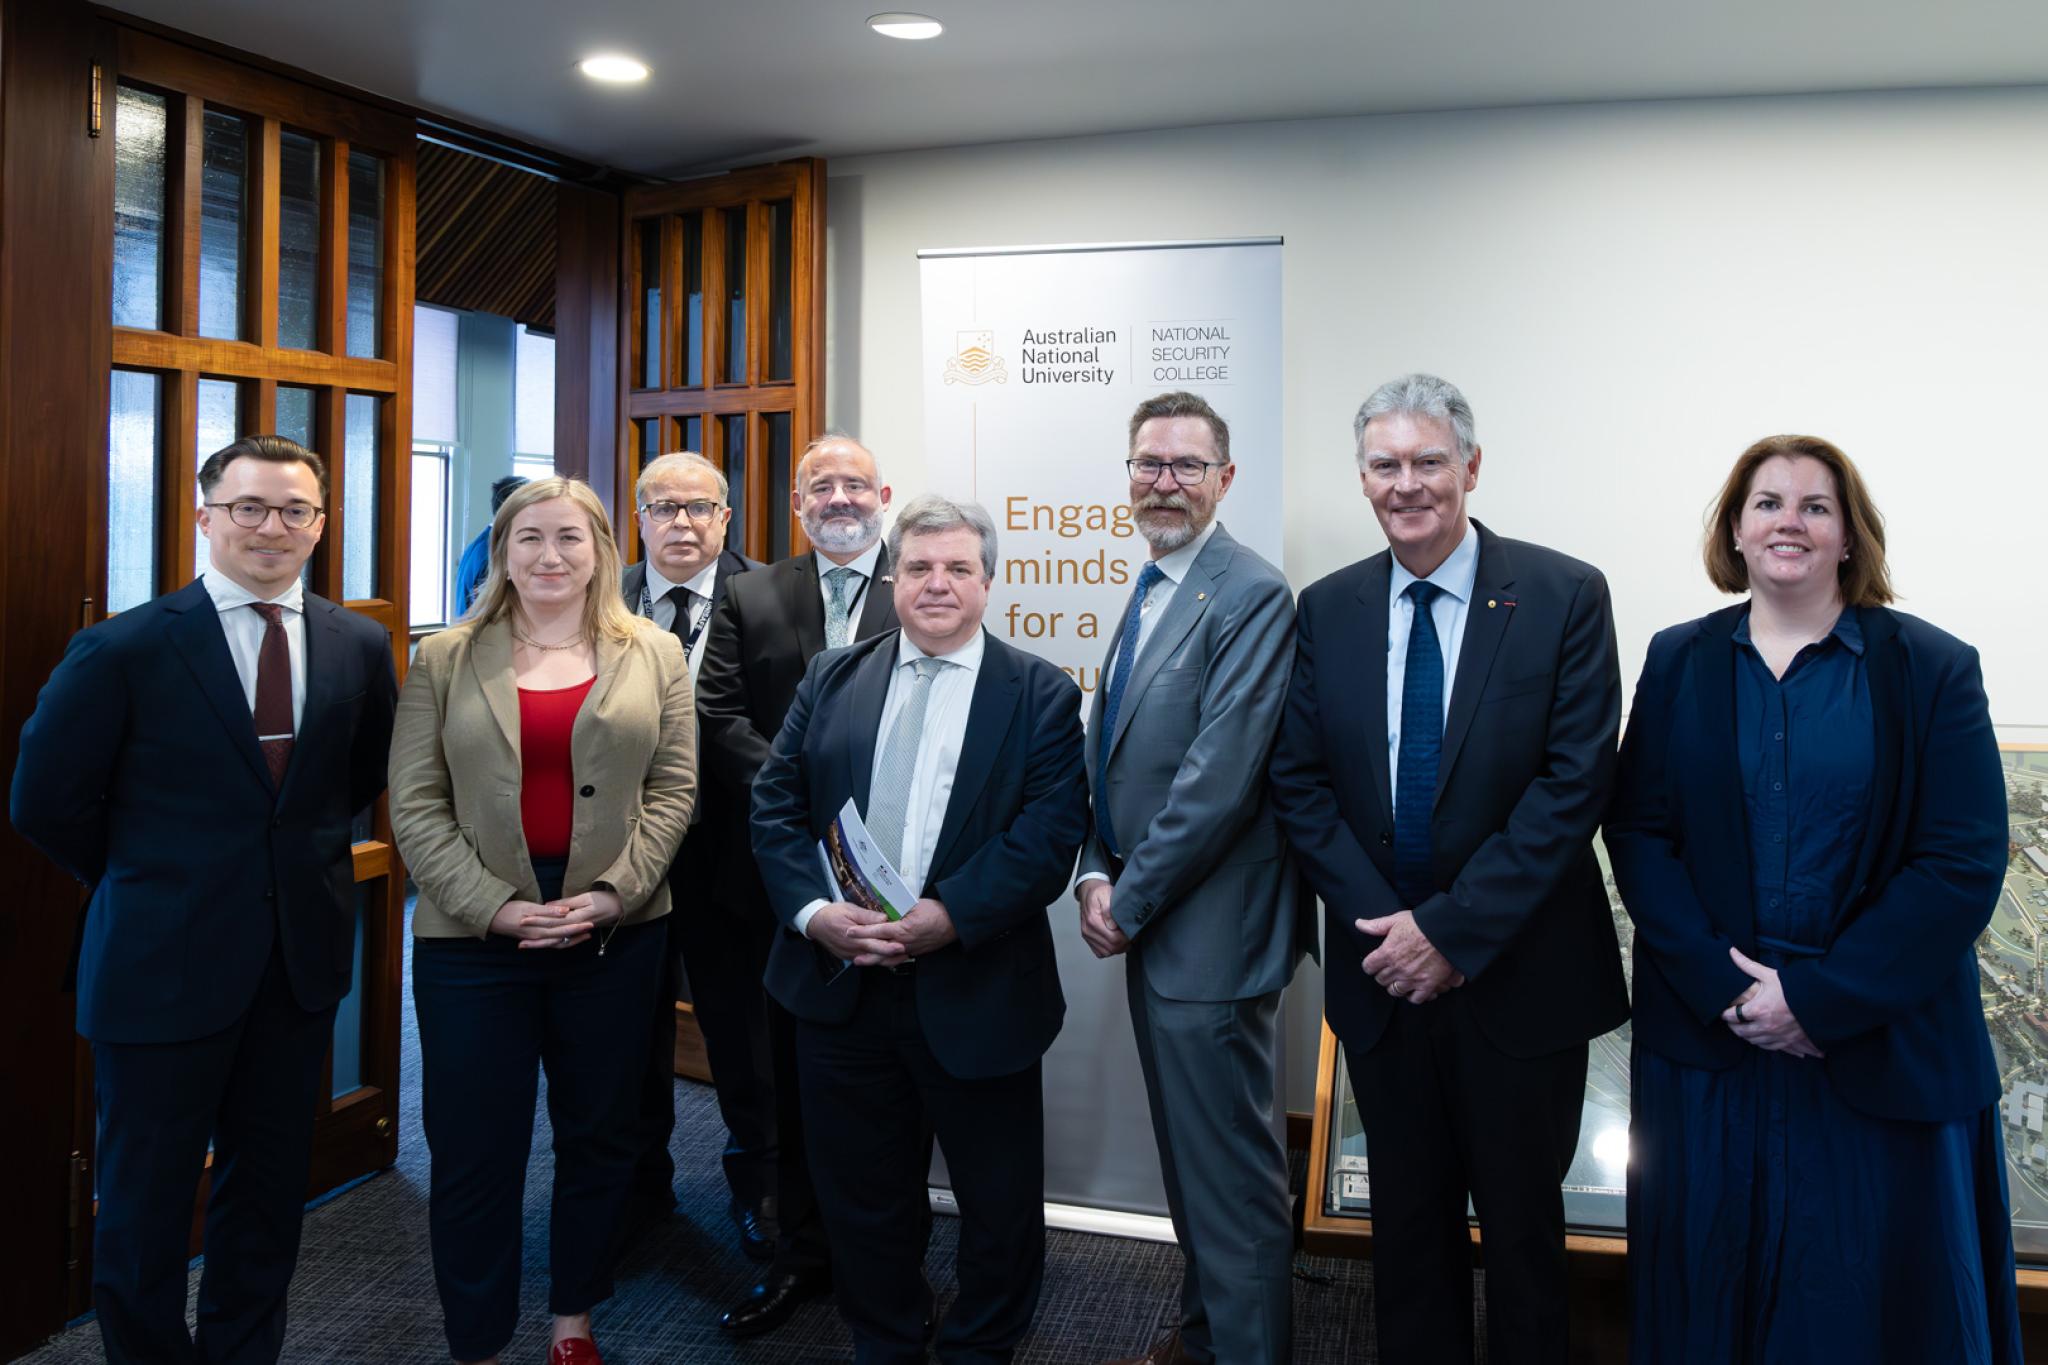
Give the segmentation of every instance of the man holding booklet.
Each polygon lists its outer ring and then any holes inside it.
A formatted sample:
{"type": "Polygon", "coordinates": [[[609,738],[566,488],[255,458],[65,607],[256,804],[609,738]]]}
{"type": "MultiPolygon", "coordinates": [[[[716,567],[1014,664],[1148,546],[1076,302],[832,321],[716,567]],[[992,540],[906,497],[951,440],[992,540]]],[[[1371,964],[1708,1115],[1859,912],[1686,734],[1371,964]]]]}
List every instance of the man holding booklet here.
{"type": "Polygon", "coordinates": [[[944,1149],[962,1214],[958,1297],[935,1338],[939,1359],[1007,1360],[1029,1326],[1039,1293],[1044,1249],[1042,1058],[1065,1016],[1046,908],[1064,891],[1089,820],[1077,687],[1061,670],[990,637],[981,628],[996,560],[996,529],[980,505],[924,495],[899,513],[889,538],[899,629],[813,659],[754,789],[753,844],[779,930],[766,974],[770,994],[796,1018],[799,1086],[815,1138],[809,1151],[841,1308],[862,1361],[924,1360],[934,1303],[925,1276],[927,1130],[944,1149]]]}

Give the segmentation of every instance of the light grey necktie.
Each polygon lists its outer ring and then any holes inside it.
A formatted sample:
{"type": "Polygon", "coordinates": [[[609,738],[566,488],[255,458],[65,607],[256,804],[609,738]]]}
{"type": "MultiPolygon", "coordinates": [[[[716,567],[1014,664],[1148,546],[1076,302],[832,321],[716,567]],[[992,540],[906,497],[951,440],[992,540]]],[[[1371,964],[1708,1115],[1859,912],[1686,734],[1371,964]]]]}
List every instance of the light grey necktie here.
{"type": "Polygon", "coordinates": [[[936,658],[922,657],[909,662],[916,672],[878,758],[872,775],[866,823],[876,845],[901,873],[906,842],[907,807],[915,773],[921,735],[935,676],[945,664],[936,658]]]}
{"type": "Polygon", "coordinates": [[[856,573],[851,568],[840,566],[828,571],[825,577],[827,604],[825,631],[826,646],[833,649],[844,647],[849,641],[849,618],[848,601],[850,584],[856,573]]]}

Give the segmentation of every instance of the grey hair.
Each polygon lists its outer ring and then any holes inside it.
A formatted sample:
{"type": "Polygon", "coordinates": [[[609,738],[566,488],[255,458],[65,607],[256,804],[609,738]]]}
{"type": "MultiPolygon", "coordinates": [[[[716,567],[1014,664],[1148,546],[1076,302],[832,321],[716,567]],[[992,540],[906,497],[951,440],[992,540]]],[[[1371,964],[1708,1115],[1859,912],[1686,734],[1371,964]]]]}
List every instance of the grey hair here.
{"type": "Polygon", "coordinates": [[[1456,386],[1436,376],[1417,372],[1381,384],[1361,405],[1353,421],[1355,453],[1363,468],[1365,429],[1375,418],[1399,414],[1429,417],[1450,424],[1457,444],[1455,454],[1460,464],[1468,465],[1477,449],[1474,416],[1469,402],[1456,386]]]}
{"type": "Polygon", "coordinates": [[[666,453],[647,463],[641,470],[635,486],[635,507],[645,504],[649,485],[666,477],[689,471],[706,471],[714,476],[721,505],[729,502],[729,482],[725,474],[711,461],[699,453],[687,451],[666,453]]]}
{"type": "Polygon", "coordinates": [[[830,428],[811,440],[800,453],[792,472],[792,487],[801,489],[803,483],[805,470],[812,456],[824,446],[830,444],[846,444],[854,446],[868,455],[871,463],[875,465],[877,482],[880,478],[879,463],[872,451],[856,437],[838,428],[830,428]]]}
{"type": "Polygon", "coordinates": [[[989,513],[976,501],[950,499],[938,494],[926,493],[914,498],[897,513],[886,538],[892,565],[900,560],[902,540],[909,534],[936,534],[965,527],[974,531],[979,538],[985,579],[993,581],[997,562],[997,539],[995,526],[989,513]]]}

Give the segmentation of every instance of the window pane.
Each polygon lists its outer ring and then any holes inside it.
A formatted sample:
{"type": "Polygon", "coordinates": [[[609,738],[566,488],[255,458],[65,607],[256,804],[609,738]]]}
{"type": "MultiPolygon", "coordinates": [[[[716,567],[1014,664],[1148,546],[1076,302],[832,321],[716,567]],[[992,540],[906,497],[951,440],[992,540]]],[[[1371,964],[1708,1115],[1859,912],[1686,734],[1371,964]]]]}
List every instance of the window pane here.
{"type": "Polygon", "coordinates": [[[523,454],[548,456],[551,462],[554,454],[555,379],[555,338],[532,332],[522,325],[516,336],[515,373],[514,450],[523,454]]]}
{"type": "Polygon", "coordinates": [[[785,198],[766,205],[770,220],[770,271],[768,380],[792,379],[793,296],[793,202],[785,198]]]}
{"type": "Polygon", "coordinates": [[[311,350],[316,345],[321,223],[320,147],[316,139],[286,130],[280,136],[280,163],[278,345],[311,350]]]}
{"type": "MultiPolygon", "coordinates": [[[[232,443],[241,433],[241,408],[242,385],[230,380],[202,378],[197,382],[196,457],[201,467],[214,452],[232,443]]],[[[203,535],[196,538],[194,575],[204,571],[208,561],[208,543],[203,535]]]]}
{"type": "Polygon", "coordinates": [[[412,458],[411,573],[409,612],[411,625],[440,623],[447,619],[448,536],[448,458],[440,451],[415,451],[412,458]]]}
{"type": "Polygon", "coordinates": [[[362,1086],[364,1014],[362,992],[364,969],[364,938],[367,918],[378,910],[386,885],[383,877],[356,884],[354,888],[354,947],[349,990],[339,1004],[333,1030],[331,1094],[337,1098],[362,1086]]]}
{"type": "Polygon", "coordinates": [[[659,219],[644,219],[637,224],[637,242],[640,291],[636,304],[640,314],[640,324],[635,333],[636,350],[635,373],[637,386],[650,389],[662,387],[661,349],[662,304],[661,299],[662,276],[660,247],[661,224],[659,219]]]}
{"type": "Polygon", "coordinates": [[[454,311],[424,306],[415,307],[414,338],[413,439],[450,444],[457,442],[456,395],[458,318],[454,311]]]}
{"type": "Polygon", "coordinates": [[[686,416],[679,419],[681,428],[681,449],[701,454],[703,450],[702,418],[698,416],[686,416]]]}
{"type": "Polygon", "coordinates": [[[275,427],[275,433],[310,449],[314,449],[314,391],[309,388],[280,384],[277,389],[275,427]]]}
{"type": "Polygon", "coordinates": [[[160,437],[160,379],[153,373],[113,370],[110,395],[108,515],[107,610],[114,613],[144,603],[155,595],[156,579],[160,437]]]}
{"type": "Polygon", "coordinates": [[[553,476],[554,472],[552,457],[534,457],[515,455],[511,462],[511,472],[530,481],[553,476]]]}
{"type": "Polygon", "coordinates": [[[343,595],[346,600],[359,600],[378,596],[376,568],[378,485],[379,400],[376,396],[351,393],[345,399],[345,460],[343,536],[343,595]]]}
{"type": "Polygon", "coordinates": [[[161,327],[163,287],[163,253],[167,112],[166,98],[124,86],[118,87],[115,117],[115,163],[113,324],[154,330],[161,327]]]}
{"type": "Polygon", "coordinates": [[[704,317],[703,224],[700,214],[691,213],[681,218],[683,301],[681,327],[683,368],[682,383],[687,386],[698,386],[704,383],[704,317]]]}
{"type": "Polygon", "coordinates": [[[643,467],[664,452],[661,446],[661,418],[635,419],[639,456],[639,465],[643,467]]]}
{"type": "Polygon", "coordinates": [[[239,117],[209,108],[203,114],[202,153],[199,335],[236,340],[242,337],[248,189],[249,131],[247,123],[239,117]]]}
{"type": "Polygon", "coordinates": [[[381,356],[384,160],[364,152],[351,152],[348,161],[348,262],[346,355],[372,358],[381,356]]]}
{"type": "Polygon", "coordinates": [[[734,510],[733,526],[739,528],[739,543],[734,546],[750,553],[753,547],[745,545],[745,509],[743,501],[747,463],[747,444],[748,418],[746,414],[734,414],[716,418],[723,447],[720,463],[730,485],[729,504],[734,510]]]}
{"type": "MultiPolygon", "coordinates": [[[[769,484],[771,488],[785,490],[793,487],[793,471],[791,467],[791,415],[787,413],[764,413],[768,450],[769,484]]],[[[770,559],[781,559],[790,552],[790,517],[786,511],[772,514],[770,528],[770,559]]]]}
{"type": "Polygon", "coordinates": [[[746,308],[747,212],[744,207],[722,209],[725,231],[725,273],[724,288],[727,306],[727,328],[722,376],[726,382],[743,383],[749,380],[746,343],[746,308]]]}

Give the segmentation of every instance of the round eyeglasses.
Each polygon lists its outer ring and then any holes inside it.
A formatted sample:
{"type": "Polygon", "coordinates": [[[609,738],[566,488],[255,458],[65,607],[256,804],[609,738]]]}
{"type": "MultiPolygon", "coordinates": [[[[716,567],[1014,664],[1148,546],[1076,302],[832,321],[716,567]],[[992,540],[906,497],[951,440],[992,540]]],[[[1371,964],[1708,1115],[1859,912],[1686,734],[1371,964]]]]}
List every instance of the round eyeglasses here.
{"type": "Polygon", "coordinates": [[[252,499],[245,499],[228,503],[210,502],[203,504],[209,508],[225,508],[235,525],[248,529],[256,529],[265,524],[271,512],[276,512],[282,524],[288,529],[301,530],[309,528],[323,513],[323,509],[306,503],[275,505],[252,499]]]}

